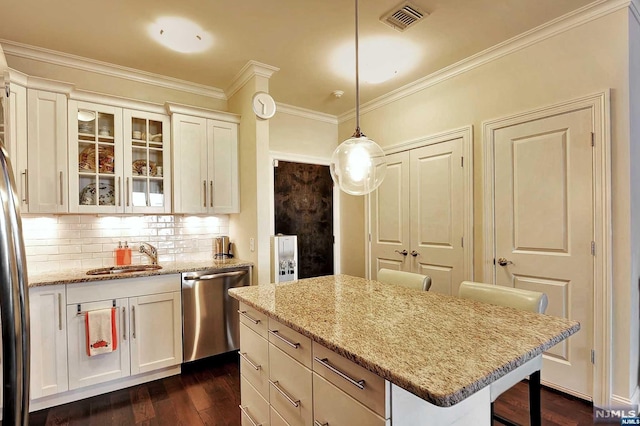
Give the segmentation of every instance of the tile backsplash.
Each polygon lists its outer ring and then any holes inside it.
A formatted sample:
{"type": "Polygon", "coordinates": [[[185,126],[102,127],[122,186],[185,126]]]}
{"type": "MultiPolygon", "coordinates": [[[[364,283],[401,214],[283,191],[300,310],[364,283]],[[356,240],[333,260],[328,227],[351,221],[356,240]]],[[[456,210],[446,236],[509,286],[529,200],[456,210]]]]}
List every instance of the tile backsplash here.
{"type": "Polygon", "coordinates": [[[29,271],[35,273],[77,268],[88,269],[113,266],[115,262],[114,251],[120,241],[127,242],[132,251],[132,264],[150,263],[149,258],[138,251],[140,242],[146,242],[158,247],[159,263],[170,261],[204,260],[213,258],[214,243],[213,238],[219,235],[229,235],[229,217],[225,215],[203,217],[199,216],[150,215],[146,216],[91,216],[83,215],[37,216],[25,214],[22,218],[23,233],[29,271]]]}

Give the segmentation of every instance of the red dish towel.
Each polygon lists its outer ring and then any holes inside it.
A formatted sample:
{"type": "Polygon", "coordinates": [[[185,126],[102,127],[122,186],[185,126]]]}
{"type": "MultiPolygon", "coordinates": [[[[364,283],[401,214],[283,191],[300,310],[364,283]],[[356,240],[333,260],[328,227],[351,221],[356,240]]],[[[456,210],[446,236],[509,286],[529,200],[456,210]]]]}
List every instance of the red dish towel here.
{"type": "Polygon", "coordinates": [[[116,313],[116,308],[109,308],[100,310],[88,311],[85,316],[86,338],[87,355],[90,356],[113,352],[117,349],[116,313]]]}

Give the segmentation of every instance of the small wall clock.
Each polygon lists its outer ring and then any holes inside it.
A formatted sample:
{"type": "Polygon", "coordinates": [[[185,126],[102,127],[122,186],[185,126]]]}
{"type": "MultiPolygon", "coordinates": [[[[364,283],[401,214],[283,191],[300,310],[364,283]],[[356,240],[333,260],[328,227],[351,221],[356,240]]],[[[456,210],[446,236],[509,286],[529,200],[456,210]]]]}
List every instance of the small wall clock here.
{"type": "Polygon", "coordinates": [[[264,92],[256,92],[252,99],[252,104],[253,110],[257,117],[264,119],[268,119],[274,116],[276,112],[276,104],[273,98],[268,93],[264,92]]]}

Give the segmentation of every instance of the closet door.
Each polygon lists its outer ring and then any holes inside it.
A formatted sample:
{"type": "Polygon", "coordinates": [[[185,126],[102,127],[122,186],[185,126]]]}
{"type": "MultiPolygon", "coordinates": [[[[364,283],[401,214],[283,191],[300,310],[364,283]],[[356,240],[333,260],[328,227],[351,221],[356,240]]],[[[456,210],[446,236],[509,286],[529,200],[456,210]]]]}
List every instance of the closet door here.
{"type": "Polygon", "coordinates": [[[379,187],[369,196],[371,256],[370,269],[370,279],[376,279],[378,270],[384,268],[411,272],[411,258],[408,254],[411,250],[410,245],[410,214],[409,191],[410,186],[409,161],[409,152],[401,152],[387,155],[387,170],[385,178],[379,187]]]}
{"type": "Polygon", "coordinates": [[[430,291],[457,296],[459,286],[464,277],[464,253],[463,246],[464,224],[464,180],[462,154],[463,139],[459,138],[412,150],[410,156],[410,185],[411,239],[409,259],[412,271],[430,276],[433,281],[430,291]]]}

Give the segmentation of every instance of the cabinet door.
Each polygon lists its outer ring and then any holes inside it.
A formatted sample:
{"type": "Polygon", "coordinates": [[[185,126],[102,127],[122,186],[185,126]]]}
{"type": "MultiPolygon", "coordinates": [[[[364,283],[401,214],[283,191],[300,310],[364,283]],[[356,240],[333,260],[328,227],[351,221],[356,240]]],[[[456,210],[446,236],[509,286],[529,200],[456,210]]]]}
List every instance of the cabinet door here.
{"type": "MultiPolygon", "coordinates": [[[[129,311],[128,299],[116,299],[117,317],[116,324],[118,339],[118,346],[115,352],[88,357],[86,347],[86,341],[85,318],[83,314],[78,314],[76,304],[67,306],[68,341],[68,357],[69,389],[72,390],[129,376],[130,372],[129,341],[128,333],[129,327],[128,311],[129,311]]],[[[112,299],[98,302],[84,303],[80,304],[82,312],[112,307],[112,299]]]]}
{"type": "Polygon", "coordinates": [[[180,364],[182,360],[182,320],[181,313],[180,292],[172,292],[138,297],[129,299],[130,310],[131,374],[138,374],[162,368],[180,364]]]}
{"type": "Polygon", "coordinates": [[[28,159],[28,171],[27,188],[29,209],[29,213],[68,213],[67,170],[67,99],[65,95],[40,90],[28,89],[28,137],[27,141],[28,159]]]}
{"type": "Polygon", "coordinates": [[[174,213],[198,214],[209,213],[207,201],[208,179],[206,127],[207,119],[178,114],[172,114],[173,148],[173,174],[174,178],[173,205],[174,213]]]}
{"type": "Polygon", "coordinates": [[[209,185],[208,202],[209,212],[218,214],[229,213],[239,213],[239,189],[238,166],[238,124],[212,120],[208,120],[208,161],[209,165],[208,172],[209,185]]]}
{"type": "Polygon", "coordinates": [[[31,356],[30,397],[34,399],[66,391],[68,390],[67,360],[67,331],[65,309],[66,304],[65,297],[65,285],[59,286],[34,287],[29,290],[30,322],[31,356]]]}
{"type": "Polygon", "coordinates": [[[0,137],[5,148],[8,151],[14,174],[14,178],[20,202],[21,211],[25,213],[29,211],[26,197],[27,193],[26,185],[27,179],[27,88],[12,83],[9,85],[10,91],[8,97],[2,97],[2,102],[3,106],[0,110],[0,137]]]}
{"type": "Polygon", "coordinates": [[[69,210],[74,213],[120,213],[124,212],[123,201],[123,180],[122,109],[114,107],[75,101],[70,101],[68,125],[69,131],[69,210]]]}
{"type": "Polygon", "coordinates": [[[124,195],[125,213],[171,213],[171,182],[169,117],[165,115],[129,110],[123,110],[124,146],[124,171],[125,191],[124,195]]]}

